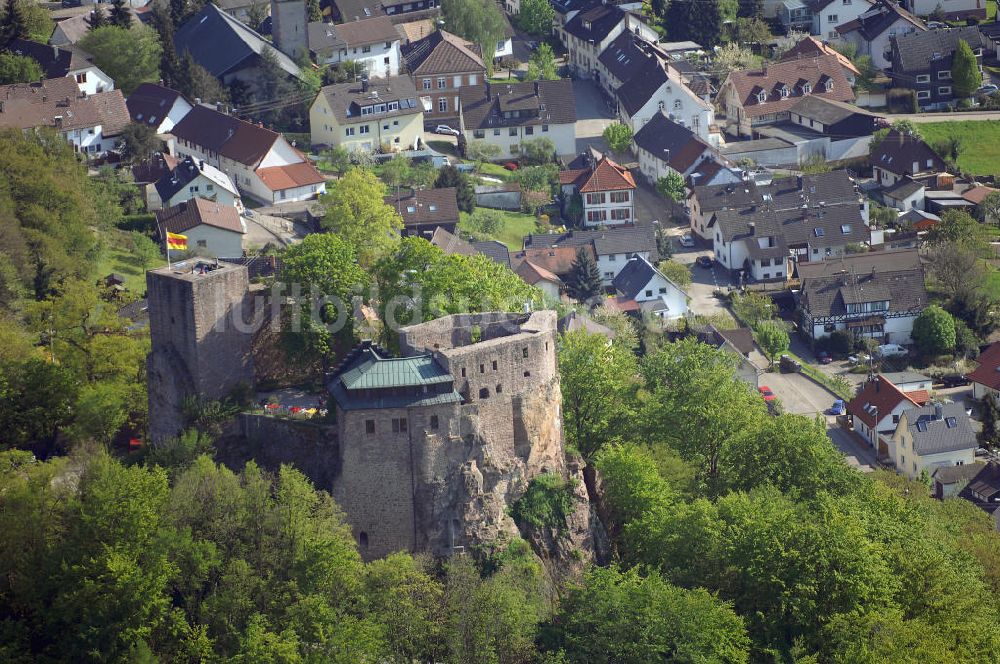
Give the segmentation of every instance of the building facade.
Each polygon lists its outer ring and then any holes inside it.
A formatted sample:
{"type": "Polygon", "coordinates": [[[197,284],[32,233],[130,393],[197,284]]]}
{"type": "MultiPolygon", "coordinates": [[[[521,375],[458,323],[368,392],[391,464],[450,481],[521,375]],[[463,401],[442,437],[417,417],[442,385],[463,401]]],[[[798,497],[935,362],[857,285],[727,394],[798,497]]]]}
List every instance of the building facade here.
{"type": "Polygon", "coordinates": [[[387,152],[416,149],[424,130],[424,114],[411,80],[405,76],[396,76],[383,79],[366,79],[359,82],[336,84],[322,88],[310,108],[310,131],[313,145],[341,146],[350,151],[374,152],[381,151],[387,152]]]}

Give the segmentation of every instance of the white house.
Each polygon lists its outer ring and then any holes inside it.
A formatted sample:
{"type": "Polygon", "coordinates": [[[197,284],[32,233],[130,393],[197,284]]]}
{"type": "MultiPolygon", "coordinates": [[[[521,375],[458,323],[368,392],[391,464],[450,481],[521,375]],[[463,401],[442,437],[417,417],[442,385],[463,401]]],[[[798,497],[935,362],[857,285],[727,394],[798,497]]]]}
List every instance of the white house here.
{"type": "Polygon", "coordinates": [[[651,41],[656,41],[657,34],[633,15],[613,4],[597,4],[581,10],[565,23],[557,32],[567,49],[567,62],[576,76],[583,78],[593,78],[598,72],[598,59],[608,46],[624,31],[638,32],[651,41]]]}
{"type": "MultiPolygon", "coordinates": [[[[847,413],[851,418],[855,431],[865,439],[873,448],[878,449],[877,442],[880,435],[890,435],[894,433],[902,413],[906,410],[920,406],[922,402],[915,399],[913,394],[903,392],[883,376],[879,375],[867,382],[854,398],[847,405],[847,413]]],[[[880,452],[880,456],[889,456],[887,449],[880,452]]]]}
{"type": "Polygon", "coordinates": [[[547,298],[558,301],[560,298],[561,291],[564,285],[561,279],[551,271],[526,259],[521,262],[515,270],[515,273],[523,279],[527,284],[538,287],[547,298]]]}
{"type": "Polygon", "coordinates": [[[576,154],[576,113],[572,82],[567,79],[516,83],[486,83],[473,87],[469,86],[460,88],[460,127],[467,141],[484,140],[500,147],[499,159],[515,158],[519,153],[523,142],[546,137],[554,144],[556,153],[561,156],[576,154]]]}
{"type": "Polygon", "coordinates": [[[873,0],[813,0],[808,3],[812,14],[811,33],[818,36],[824,40],[837,41],[842,38],[836,27],[854,20],[872,7],[873,0]]]}
{"type": "Polygon", "coordinates": [[[839,330],[847,330],[858,336],[873,338],[881,343],[905,344],[911,341],[914,321],[927,306],[928,297],[924,282],[924,274],[917,251],[911,250],[862,253],[818,262],[800,263],[797,268],[800,280],[799,308],[801,312],[801,330],[812,339],[819,339],[839,330]]]}
{"type": "Polygon", "coordinates": [[[58,46],[42,44],[19,38],[11,40],[5,49],[14,54],[31,57],[39,63],[46,79],[66,77],[67,76],[75,80],[81,92],[91,95],[115,89],[114,80],[94,63],[91,56],[73,45],[58,46]]]}
{"type": "Polygon", "coordinates": [[[173,170],[155,183],[147,198],[147,209],[152,212],[165,207],[171,207],[194,198],[200,198],[241,209],[242,205],[238,191],[228,176],[218,169],[204,162],[188,157],[175,166],[173,170]]]}
{"type": "Polygon", "coordinates": [[[718,141],[718,137],[711,134],[710,129],[715,122],[714,109],[708,98],[708,91],[702,98],[691,89],[679,71],[668,62],[652,57],[637,65],[635,75],[620,86],[616,92],[618,100],[618,111],[622,120],[636,133],[652,118],[661,113],[681,125],[689,128],[706,142],[718,141]]]}
{"type": "Polygon", "coordinates": [[[565,197],[580,194],[583,208],[583,224],[588,227],[626,225],[636,223],[634,203],[636,186],[634,179],[629,171],[604,155],[599,156],[595,162],[594,157],[587,152],[580,156],[578,160],[580,168],[573,168],[559,173],[560,184],[565,197]]]}
{"type": "Polygon", "coordinates": [[[843,40],[851,42],[857,47],[857,54],[870,56],[875,67],[883,70],[891,66],[891,60],[885,56],[890,52],[891,36],[926,30],[924,23],[914,15],[889,0],[876,0],[874,5],[855,19],[837,26],[836,30],[843,40]]]}
{"type": "Polygon", "coordinates": [[[336,64],[347,61],[352,61],[364,66],[365,71],[372,77],[397,76],[400,72],[401,53],[400,48],[400,36],[393,24],[387,16],[378,16],[349,22],[336,25],[319,21],[308,23],[309,48],[319,64],[336,64]]]}
{"type": "Polygon", "coordinates": [[[663,112],[655,114],[635,135],[633,141],[640,171],[649,183],[654,183],[671,172],[679,174],[686,182],[690,181],[700,185],[738,183],[742,180],[742,172],[690,129],[670,120],[663,112]]]}
{"type": "Polygon", "coordinates": [[[633,226],[615,227],[599,230],[572,230],[562,234],[552,233],[527,235],[524,239],[524,249],[579,247],[583,246],[592,249],[604,286],[611,286],[614,280],[632,257],[639,256],[654,265],[660,260],[656,242],[656,228],[650,223],[640,223],[633,226]]]}
{"type": "Polygon", "coordinates": [[[173,129],[174,143],[172,147],[175,154],[183,157],[190,156],[218,168],[230,178],[241,192],[265,204],[314,199],[325,190],[325,180],[312,163],[280,134],[198,104],[173,129]]]}
{"type": "Polygon", "coordinates": [[[974,19],[982,21],[987,18],[987,5],[986,0],[949,0],[943,3],[939,0],[902,0],[901,5],[912,14],[919,16],[929,16],[940,6],[946,18],[953,21],[957,20],[974,19]]]}
{"type": "Polygon", "coordinates": [[[310,108],[310,121],[311,139],[314,146],[341,146],[350,151],[372,152],[382,150],[415,150],[424,130],[424,114],[412,81],[407,75],[330,85],[322,88],[310,108]]]}
{"type": "Polygon", "coordinates": [[[166,87],[150,83],[143,83],[130,94],[126,101],[129,112],[133,122],[145,124],[153,129],[158,134],[163,134],[171,132],[173,128],[185,115],[192,110],[193,106],[181,93],[166,87]]]}
{"type": "Polygon", "coordinates": [[[245,223],[234,206],[229,206],[199,198],[195,198],[169,208],[156,211],[157,230],[161,241],[165,241],[166,233],[186,235],[188,244],[188,251],[199,255],[221,257],[239,257],[243,255],[243,239],[246,233],[245,223]]]}
{"type": "Polygon", "coordinates": [[[613,281],[614,288],[622,296],[639,304],[641,309],[665,320],[675,320],[687,315],[687,294],[646,259],[638,256],[633,256],[613,281]]]}
{"type": "Polygon", "coordinates": [[[929,476],[936,468],[972,464],[976,462],[975,453],[979,445],[963,403],[953,402],[944,404],[937,403],[903,410],[889,444],[889,452],[897,471],[912,479],[918,479],[925,471],[929,476]]]}
{"type": "Polygon", "coordinates": [[[23,130],[41,127],[49,127],[74,146],[75,150],[93,158],[101,156],[114,149],[121,142],[121,133],[129,123],[129,115],[121,90],[115,90],[89,95],[82,93],[74,79],[65,77],[24,84],[13,84],[0,87],[0,128],[14,128],[23,130]]]}

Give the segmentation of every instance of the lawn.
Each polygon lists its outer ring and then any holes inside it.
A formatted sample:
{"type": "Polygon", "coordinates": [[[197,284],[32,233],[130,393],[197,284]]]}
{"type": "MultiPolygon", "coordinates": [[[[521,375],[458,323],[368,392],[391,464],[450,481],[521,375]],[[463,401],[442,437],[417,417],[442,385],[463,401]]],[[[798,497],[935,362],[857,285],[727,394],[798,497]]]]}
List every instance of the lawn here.
{"type": "Polygon", "coordinates": [[[511,177],[512,172],[506,169],[501,165],[488,162],[484,162],[480,166],[478,174],[498,178],[506,181],[511,177]]]}
{"type": "MultiPolygon", "coordinates": [[[[522,249],[524,236],[536,232],[536,219],[534,215],[515,212],[499,211],[504,217],[504,228],[492,238],[506,245],[511,251],[518,251],[522,249]]],[[[469,217],[467,213],[461,212],[460,217],[459,229],[466,230],[469,217]]]]}
{"type": "Polygon", "coordinates": [[[1000,271],[993,269],[988,270],[986,278],[982,287],[984,294],[994,301],[1000,300],[1000,271]]]}
{"type": "MultiPolygon", "coordinates": [[[[133,293],[142,294],[146,291],[145,274],[141,264],[128,248],[128,235],[119,231],[112,231],[105,237],[106,246],[97,265],[95,279],[101,279],[112,272],[120,274],[125,278],[125,286],[133,293]]],[[[162,265],[167,265],[164,257],[162,265]]],[[[160,266],[154,264],[154,268],[160,266]]]]}
{"type": "Polygon", "coordinates": [[[963,147],[958,160],[961,169],[974,175],[992,175],[1000,173],[1000,120],[986,120],[980,121],[968,120],[964,121],[925,123],[919,124],[918,129],[926,141],[931,145],[954,136],[962,141],[963,147]]]}

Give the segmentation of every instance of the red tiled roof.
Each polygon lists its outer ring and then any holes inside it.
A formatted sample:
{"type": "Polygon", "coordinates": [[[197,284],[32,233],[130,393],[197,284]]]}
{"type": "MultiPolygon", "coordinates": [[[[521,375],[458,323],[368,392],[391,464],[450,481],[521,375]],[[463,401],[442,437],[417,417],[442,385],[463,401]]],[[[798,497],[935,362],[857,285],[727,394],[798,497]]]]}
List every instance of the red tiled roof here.
{"type": "Polygon", "coordinates": [[[619,295],[608,297],[604,302],[604,306],[611,310],[621,312],[623,313],[640,311],[641,307],[634,299],[619,295]]]}
{"type": "Polygon", "coordinates": [[[300,163],[256,169],[256,173],[267,187],[273,191],[278,191],[325,182],[323,177],[311,162],[306,161],[300,163]]]}
{"type": "Polygon", "coordinates": [[[979,366],[972,372],[967,375],[970,381],[983,385],[988,388],[995,390],[1000,389],[1000,341],[990,345],[978,358],[979,366]]]}
{"type": "MultiPolygon", "coordinates": [[[[572,265],[576,258],[578,247],[572,246],[548,247],[533,249],[531,248],[514,253],[511,257],[511,261],[515,270],[520,267],[520,262],[529,261],[537,267],[543,268],[556,275],[569,273],[572,265]]],[[[590,253],[591,257],[595,259],[592,246],[582,247],[590,253]]]]}
{"type": "Polygon", "coordinates": [[[558,284],[562,283],[560,278],[549,270],[541,266],[537,265],[530,260],[524,260],[518,267],[515,273],[530,285],[534,285],[543,280],[558,284]]]}
{"type": "Polygon", "coordinates": [[[593,168],[560,172],[560,184],[575,184],[581,193],[616,190],[635,189],[636,185],[632,174],[624,168],[604,155],[593,168]]]}
{"type": "Polygon", "coordinates": [[[915,406],[921,405],[910,394],[904,393],[897,387],[882,375],[878,375],[876,379],[867,383],[862,391],[847,404],[847,412],[864,422],[868,426],[873,428],[876,424],[875,416],[864,409],[866,404],[877,408],[878,417],[885,417],[902,402],[908,402],[915,406]]]}
{"type": "Polygon", "coordinates": [[[921,406],[927,404],[930,400],[930,396],[927,390],[914,390],[906,392],[907,396],[921,406]]]}
{"type": "Polygon", "coordinates": [[[801,100],[805,93],[802,87],[807,82],[810,86],[812,95],[837,101],[852,102],[855,97],[838,58],[830,54],[816,57],[791,60],[783,62],[771,63],[759,69],[751,69],[731,72],[723,87],[732,86],[746,115],[750,117],[785,112],[801,100]],[[786,86],[790,93],[788,97],[781,97],[781,86],[786,86]],[[765,102],[760,102],[757,96],[761,92],[765,93],[765,102]],[[828,80],[832,85],[832,90],[826,91],[825,84],[828,80]]]}
{"type": "Polygon", "coordinates": [[[860,72],[854,64],[845,56],[812,36],[807,36],[786,52],[779,58],[779,62],[803,58],[804,57],[813,57],[823,55],[831,55],[837,58],[842,67],[856,75],[860,75],[860,72]]]}

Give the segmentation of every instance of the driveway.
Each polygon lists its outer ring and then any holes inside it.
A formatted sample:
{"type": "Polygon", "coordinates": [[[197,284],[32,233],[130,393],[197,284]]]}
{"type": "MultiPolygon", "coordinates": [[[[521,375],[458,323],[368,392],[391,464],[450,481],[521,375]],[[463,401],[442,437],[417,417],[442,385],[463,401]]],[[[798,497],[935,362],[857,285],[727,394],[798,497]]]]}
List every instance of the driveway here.
{"type": "Polygon", "coordinates": [[[760,385],[768,385],[780,400],[783,411],[792,414],[811,416],[823,413],[832,406],[834,400],[838,398],[831,392],[801,374],[795,373],[784,374],[776,372],[761,375],[759,381],[760,385]]]}
{"type": "Polygon", "coordinates": [[[847,430],[834,423],[832,424],[828,421],[827,435],[838,449],[847,457],[852,457],[856,459],[862,471],[878,468],[875,451],[855,433],[847,430]]]}
{"type": "Polygon", "coordinates": [[[608,106],[599,88],[593,81],[585,80],[573,80],[572,84],[574,93],[577,119],[576,126],[576,137],[577,153],[585,151],[589,145],[606,152],[607,148],[602,136],[604,129],[616,121],[612,110],[608,106]]]}

